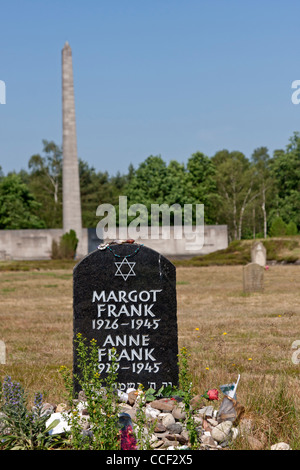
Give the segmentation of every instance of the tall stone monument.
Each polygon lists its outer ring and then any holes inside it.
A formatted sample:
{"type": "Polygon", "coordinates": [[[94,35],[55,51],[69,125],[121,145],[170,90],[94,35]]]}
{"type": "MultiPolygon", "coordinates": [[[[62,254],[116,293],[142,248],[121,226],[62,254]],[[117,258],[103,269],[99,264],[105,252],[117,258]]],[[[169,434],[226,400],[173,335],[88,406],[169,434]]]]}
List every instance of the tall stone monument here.
{"type": "Polygon", "coordinates": [[[74,86],[73,79],[72,53],[70,45],[67,41],[62,51],[62,99],[63,121],[63,228],[64,232],[68,232],[72,229],[75,230],[79,242],[77,250],[77,256],[82,255],[82,224],[81,207],[80,192],[79,173],[77,151],[76,125],[75,112],[74,86]]]}

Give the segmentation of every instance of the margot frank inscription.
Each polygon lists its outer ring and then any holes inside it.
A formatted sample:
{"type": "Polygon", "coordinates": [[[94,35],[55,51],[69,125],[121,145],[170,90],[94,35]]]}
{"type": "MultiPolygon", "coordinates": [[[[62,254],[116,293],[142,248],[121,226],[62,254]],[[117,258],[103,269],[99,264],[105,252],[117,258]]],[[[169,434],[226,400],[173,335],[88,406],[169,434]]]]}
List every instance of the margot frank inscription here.
{"type": "MultiPolygon", "coordinates": [[[[158,389],[162,386],[178,384],[177,304],[176,299],[176,271],[173,264],[157,252],[141,245],[125,243],[110,245],[92,252],[74,267],[74,339],[78,332],[89,340],[93,339],[97,341],[99,365],[99,371],[104,378],[108,373],[113,353],[116,349],[118,365],[118,386],[121,391],[130,387],[136,388],[141,384],[146,388],[158,389]]],[[[77,358],[74,350],[74,373],[77,369],[77,358]]]]}

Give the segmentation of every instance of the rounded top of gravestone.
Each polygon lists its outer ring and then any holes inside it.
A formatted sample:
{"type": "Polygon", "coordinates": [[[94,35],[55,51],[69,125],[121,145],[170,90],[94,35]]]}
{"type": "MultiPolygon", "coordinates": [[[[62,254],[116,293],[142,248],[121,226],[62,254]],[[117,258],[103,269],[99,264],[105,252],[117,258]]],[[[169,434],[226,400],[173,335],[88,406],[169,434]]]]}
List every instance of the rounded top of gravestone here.
{"type": "Polygon", "coordinates": [[[254,242],[251,248],[251,261],[260,265],[263,266],[266,264],[266,249],[264,245],[261,241],[258,241],[254,242]]]}
{"type": "Polygon", "coordinates": [[[74,267],[74,271],[78,270],[82,266],[87,263],[103,263],[112,260],[115,262],[121,261],[125,258],[124,264],[127,265],[130,263],[136,262],[138,258],[142,257],[144,267],[146,268],[149,263],[157,262],[160,263],[166,263],[172,269],[176,270],[175,266],[163,255],[153,249],[141,244],[133,243],[123,242],[121,243],[113,243],[100,245],[97,249],[93,251],[80,260],[74,267]]]}
{"type": "Polygon", "coordinates": [[[143,286],[150,283],[157,286],[162,283],[176,278],[176,268],[168,259],[156,251],[146,246],[134,243],[117,243],[108,245],[101,249],[95,250],[83,258],[80,262],[75,265],[73,272],[74,282],[78,285],[80,284],[79,279],[83,278],[88,279],[90,284],[94,284],[96,289],[99,283],[111,286],[112,289],[119,289],[143,286]]]}
{"type": "Polygon", "coordinates": [[[252,245],[252,248],[256,247],[265,248],[263,242],[259,240],[255,241],[252,245]]]}

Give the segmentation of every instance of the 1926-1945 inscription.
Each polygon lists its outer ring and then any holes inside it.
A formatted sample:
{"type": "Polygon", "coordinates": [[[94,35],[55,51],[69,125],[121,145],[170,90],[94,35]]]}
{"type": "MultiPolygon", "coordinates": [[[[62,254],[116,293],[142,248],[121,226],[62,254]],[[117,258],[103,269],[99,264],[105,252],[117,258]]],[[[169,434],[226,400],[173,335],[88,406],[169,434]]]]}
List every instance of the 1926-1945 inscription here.
{"type": "MultiPolygon", "coordinates": [[[[178,350],[177,327],[176,276],[175,266],[159,253],[142,245],[125,243],[121,244],[112,244],[102,249],[98,249],[87,256],[75,266],[73,278],[74,340],[78,332],[88,340],[95,339],[97,343],[99,364],[99,371],[104,379],[108,372],[111,363],[112,351],[116,350],[118,365],[118,388],[123,391],[130,387],[137,388],[141,383],[146,389],[151,387],[157,390],[162,386],[178,386],[178,350]]],[[[76,348],[74,346],[74,373],[78,372],[76,348]]]]}

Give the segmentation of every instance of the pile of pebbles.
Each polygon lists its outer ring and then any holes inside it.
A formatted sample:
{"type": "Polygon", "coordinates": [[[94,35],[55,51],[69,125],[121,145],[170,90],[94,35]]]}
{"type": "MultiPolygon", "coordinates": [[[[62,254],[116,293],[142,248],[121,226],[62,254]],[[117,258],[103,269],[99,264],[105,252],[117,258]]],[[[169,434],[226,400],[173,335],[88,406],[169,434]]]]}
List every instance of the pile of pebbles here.
{"type": "MultiPolygon", "coordinates": [[[[150,437],[151,447],[154,449],[164,449],[171,450],[176,448],[181,449],[189,448],[190,444],[188,430],[186,426],[187,413],[185,411],[185,406],[181,399],[177,397],[175,398],[160,398],[145,404],[145,415],[148,421],[153,423],[152,427],[153,431],[150,437]]],[[[212,405],[205,404],[205,400],[200,396],[196,396],[190,401],[190,406],[194,413],[194,421],[196,428],[200,448],[205,449],[221,449],[227,446],[238,434],[237,428],[233,427],[233,421],[227,421],[218,422],[217,418],[218,412],[212,405]]],[[[128,402],[121,406],[121,411],[129,414],[132,420],[134,431],[134,426],[138,396],[135,391],[128,392],[128,402]]]]}
{"type": "MultiPolygon", "coordinates": [[[[185,406],[180,397],[173,398],[159,398],[152,401],[143,403],[144,412],[152,434],[147,436],[147,440],[151,443],[151,449],[171,450],[176,449],[190,449],[189,434],[186,424],[187,413],[185,411],[185,406]]],[[[199,442],[199,448],[204,450],[221,449],[230,445],[230,442],[237,437],[239,430],[233,424],[236,419],[236,415],[230,419],[221,420],[215,407],[209,404],[201,395],[195,397],[190,401],[190,406],[193,411],[193,415],[199,442]]],[[[137,422],[136,418],[140,395],[136,390],[130,389],[123,393],[118,393],[120,416],[126,416],[128,421],[132,426],[133,431],[136,435],[137,429],[137,422]]],[[[45,404],[45,410],[49,415],[48,424],[55,419],[60,419],[60,424],[50,432],[54,434],[68,430],[64,415],[67,411],[66,404],[59,404],[52,410],[50,404],[45,404]]],[[[76,400],[77,408],[82,417],[82,423],[83,433],[87,433],[91,432],[84,394],[79,391],[78,400],[76,400]]]]}

